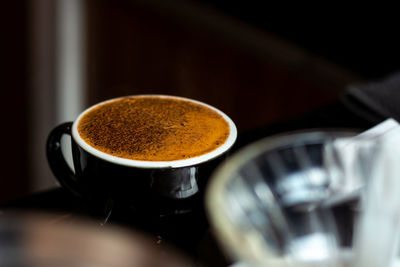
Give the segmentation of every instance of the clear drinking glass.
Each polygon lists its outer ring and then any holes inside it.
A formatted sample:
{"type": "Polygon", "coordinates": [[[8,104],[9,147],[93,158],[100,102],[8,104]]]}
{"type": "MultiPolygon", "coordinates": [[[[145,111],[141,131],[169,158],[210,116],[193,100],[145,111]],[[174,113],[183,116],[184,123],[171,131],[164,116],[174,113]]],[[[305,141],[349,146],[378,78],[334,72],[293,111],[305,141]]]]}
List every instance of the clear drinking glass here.
{"type": "Polygon", "coordinates": [[[352,218],[343,218],[353,212],[341,212],[338,217],[335,210],[341,207],[325,204],[334,203],[336,199],[344,199],[361,188],[363,182],[359,176],[353,176],[354,180],[345,179],[341,173],[342,169],[331,145],[337,139],[353,136],[356,132],[299,132],[266,138],[246,147],[227,160],[214,174],[207,190],[206,206],[217,236],[234,260],[242,261],[258,266],[341,266],[338,260],[344,256],[346,241],[351,240],[352,228],[352,218]]]}

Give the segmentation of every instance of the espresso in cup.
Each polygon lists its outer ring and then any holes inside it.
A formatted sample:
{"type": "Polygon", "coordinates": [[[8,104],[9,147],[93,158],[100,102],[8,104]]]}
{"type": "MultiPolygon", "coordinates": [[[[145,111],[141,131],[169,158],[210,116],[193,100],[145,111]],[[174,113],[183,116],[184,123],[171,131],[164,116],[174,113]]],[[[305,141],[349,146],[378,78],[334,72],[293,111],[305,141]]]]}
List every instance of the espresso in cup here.
{"type": "Polygon", "coordinates": [[[80,137],[87,143],[95,149],[114,156],[128,159],[146,161],[172,161],[193,158],[211,152],[226,142],[230,132],[229,124],[218,112],[208,107],[192,101],[170,97],[156,96],[138,96],[117,99],[100,105],[87,112],[79,121],[77,127],[80,137]]]}
{"type": "Polygon", "coordinates": [[[106,101],[93,106],[82,112],[75,121],[62,124],[53,129],[47,141],[47,157],[51,169],[62,186],[79,195],[100,202],[117,202],[134,206],[135,210],[148,210],[149,205],[154,210],[160,209],[169,211],[171,206],[173,214],[177,212],[176,206],[186,207],[194,199],[198,198],[200,204],[206,182],[211,173],[224,157],[236,140],[237,130],[232,120],[220,110],[201,102],[181,97],[160,95],[139,95],[118,98],[106,101]],[[74,168],[74,172],[70,169],[63,156],[60,143],[62,135],[70,135],[74,168]]]}

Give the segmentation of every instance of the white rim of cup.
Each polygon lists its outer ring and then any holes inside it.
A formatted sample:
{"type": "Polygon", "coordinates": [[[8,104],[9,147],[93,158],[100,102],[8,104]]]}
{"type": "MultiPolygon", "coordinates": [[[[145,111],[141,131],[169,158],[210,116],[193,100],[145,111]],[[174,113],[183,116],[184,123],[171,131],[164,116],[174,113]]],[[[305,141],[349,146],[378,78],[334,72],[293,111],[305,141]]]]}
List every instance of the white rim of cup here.
{"type": "Polygon", "coordinates": [[[146,168],[175,168],[193,166],[213,159],[221,155],[231,148],[235,142],[237,137],[237,128],[233,122],[226,114],[214,107],[202,102],[195,100],[183,97],[167,95],[149,94],[144,94],[140,95],[130,95],[111,99],[95,104],[82,112],[73,123],[72,128],[72,137],[79,146],[87,152],[99,158],[112,163],[129,167],[146,168]],[[78,123],[83,116],[90,111],[100,105],[125,98],[133,98],[135,97],[155,97],[177,99],[187,101],[201,105],[210,109],[216,112],[223,117],[224,120],[228,123],[230,132],[228,137],[224,144],[223,144],[214,150],[205,154],[187,159],[168,161],[148,161],[128,159],[111,155],[101,151],[93,147],[84,141],[80,136],[78,132],[78,123]]]}

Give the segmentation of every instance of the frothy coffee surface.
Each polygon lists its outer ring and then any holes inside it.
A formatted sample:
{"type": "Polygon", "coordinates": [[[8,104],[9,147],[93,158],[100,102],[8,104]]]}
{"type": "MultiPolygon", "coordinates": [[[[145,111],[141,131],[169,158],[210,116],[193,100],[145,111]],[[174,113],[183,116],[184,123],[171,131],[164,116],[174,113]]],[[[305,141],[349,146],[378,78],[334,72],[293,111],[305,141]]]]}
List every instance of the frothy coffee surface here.
{"type": "Polygon", "coordinates": [[[168,161],[186,159],[202,155],[216,149],[226,141],[229,135],[229,125],[222,116],[213,110],[196,103],[175,98],[152,96],[138,96],[118,99],[98,106],[91,110],[82,117],[78,124],[78,133],[84,141],[98,150],[115,156],[129,159],[151,161],[168,161]]]}

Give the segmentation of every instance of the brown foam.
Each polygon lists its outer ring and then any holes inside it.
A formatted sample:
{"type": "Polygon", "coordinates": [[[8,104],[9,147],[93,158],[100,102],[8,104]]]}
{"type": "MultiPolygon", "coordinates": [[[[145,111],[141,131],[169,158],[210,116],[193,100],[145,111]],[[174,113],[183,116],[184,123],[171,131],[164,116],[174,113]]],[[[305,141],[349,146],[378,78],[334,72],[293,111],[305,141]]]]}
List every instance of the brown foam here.
{"type": "Polygon", "coordinates": [[[119,157],[137,160],[156,161],[168,161],[186,159],[204,154],[214,150],[227,140],[229,133],[229,126],[222,116],[213,110],[196,103],[179,99],[154,96],[140,96],[138,97],[129,97],[102,104],[91,110],[82,117],[78,125],[78,131],[83,140],[93,147],[103,152],[119,157]]]}

